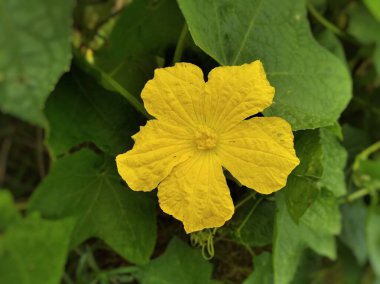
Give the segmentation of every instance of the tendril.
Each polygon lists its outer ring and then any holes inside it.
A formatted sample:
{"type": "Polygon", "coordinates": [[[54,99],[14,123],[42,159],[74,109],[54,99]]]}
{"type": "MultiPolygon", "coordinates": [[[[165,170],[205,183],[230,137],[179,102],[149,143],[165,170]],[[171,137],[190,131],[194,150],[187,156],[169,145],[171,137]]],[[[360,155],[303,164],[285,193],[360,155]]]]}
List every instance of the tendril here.
{"type": "Polygon", "coordinates": [[[206,260],[209,260],[213,258],[215,253],[214,244],[214,237],[216,233],[217,229],[215,228],[213,229],[207,229],[197,232],[192,233],[190,236],[190,242],[193,247],[196,247],[201,248],[203,258],[206,260]]]}

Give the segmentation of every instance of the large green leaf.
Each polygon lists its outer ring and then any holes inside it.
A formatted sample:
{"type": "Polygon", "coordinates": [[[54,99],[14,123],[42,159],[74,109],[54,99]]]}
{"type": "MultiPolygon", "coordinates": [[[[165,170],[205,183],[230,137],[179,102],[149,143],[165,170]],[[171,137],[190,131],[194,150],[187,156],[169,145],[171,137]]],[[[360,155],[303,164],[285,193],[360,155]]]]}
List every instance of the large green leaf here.
{"type": "Polygon", "coordinates": [[[155,55],[164,56],[167,48],[170,47],[174,50],[176,44],[184,22],[184,20],[179,10],[175,0],[160,0],[156,1],[148,0],[141,0],[139,1],[134,1],[126,7],[114,28],[109,39],[109,43],[102,52],[106,52],[110,59],[116,58],[120,60],[129,56],[144,55],[148,54],[155,55]]]}
{"type": "Polygon", "coordinates": [[[275,104],[265,111],[266,115],[280,116],[288,120],[295,130],[321,127],[333,124],[346,106],[351,96],[351,81],[349,73],[343,63],[337,58],[318,44],[311,35],[306,15],[305,1],[293,0],[225,0],[221,1],[203,0],[177,0],[184,15],[195,43],[222,65],[232,65],[246,63],[258,59],[262,60],[268,75],[269,80],[276,88],[275,104]]]}
{"type": "Polygon", "coordinates": [[[380,159],[378,160],[364,160],[360,161],[359,166],[359,171],[365,180],[365,183],[369,186],[378,189],[380,189],[380,159]]]}
{"type": "Polygon", "coordinates": [[[374,60],[374,64],[378,74],[380,74],[380,35],[379,31],[380,27],[380,21],[376,20],[374,16],[380,16],[375,14],[380,12],[380,4],[377,0],[366,0],[367,8],[361,3],[356,3],[350,7],[349,12],[349,19],[348,32],[354,36],[358,40],[362,43],[367,44],[375,44],[375,48],[373,60],[374,60]],[[373,15],[372,16],[370,12],[367,7],[370,9],[373,15]],[[378,2],[376,5],[374,1],[378,2]]]}
{"type": "Polygon", "coordinates": [[[257,247],[265,246],[271,244],[272,239],[275,211],[275,206],[273,202],[266,202],[264,201],[257,205],[257,200],[252,199],[244,204],[242,207],[237,209],[228,228],[231,230],[233,239],[242,244],[257,247]]]}
{"type": "Polygon", "coordinates": [[[119,154],[132,145],[131,136],[138,131],[139,120],[139,116],[131,106],[117,94],[107,91],[90,79],[84,73],[74,69],[71,73],[64,76],[47,102],[46,110],[46,114],[50,124],[50,130],[47,138],[47,142],[51,150],[56,156],[68,152],[72,147],[84,142],[94,142],[100,149],[113,155],[119,154]]]}
{"type": "Polygon", "coordinates": [[[368,10],[361,2],[353,4],[348,11],[349,19],[348,32],[352,35],[362,43],[367,44],[373,43],[380,42],[380,33],[379,35],[380,22],[376,21],[376,19],[372,16],[368,10]]]}
{"type": "Polygon", "coordinates": [[[287,180],[287,184],[284,190],[285,194],[288,212],[294,221],[298,222],[299,218],[303,216],[306,211],[315,201],[318,196],[320,188],[314,179],[307,177],[302,176],[290,175],[287,180]]]}
{"type": "Polygon", "coordinates": [[[369,258],[372,266],[378,278],[380,278],[380,225],[379,227],[380,221],[380,207],[372,209],[369,213],[366,229],[366,232],[369,258]]]}
{"type": "Polygon", "coordinates": [[[18,212],[13,203],[13,199],[11,193],[5,190],[0,189],[0,232],[6,229],[8,225],[13,223],[19,220],[20,218],[19,212],[18,212]]]}
{"type": "Polygon", "coordinates": [[[301,131],[296,133],[295,140],[295,147],[297,155],[300,160],[300,165],[293,171],[296,176],[301,176],[307,177],[311,179],[317,180],[321,178],[323,174],[323,166],[322,161],[323,151],[321,143],[320,132],[319,130],[312,130],[308,131],[301,131]]]}
{"type": "Polygon", "coordinates": [[[140,102],[142,102],[140,94],[146,82],[152,78],[155,69],[159,67],[157,60],[155,57],[148,54],[139,56],[131,56],[121,60],[112,61],[106,56],[101,54],[96,56],[96,61],[95,65],[99,72],[100,82],[105,88],[114,91],[119,92],[118,90],[113,84],[117,84],[123,88],[140,102]],[[112,79],[112,83],[108,82],[112,79]],[[108,81],[105,77],[109,78],[108,81]]]}
{"type": "Polygon", "coordinates": [[[380,43],[378,43],[375,50],[374,55],[374,64],[378,75],[379,73],[380,75],[380,43]]]}
{"type": "Polygon", "coordinates": [[[376,0],[364,0],[364,2],[367,6],[368,8],[371,12],[376,18],[380,23],[380,2],[376,0]]]}
{"type": "Polygon", "coordinates": [[[302,131],[297,134],[295,140],[295,149],[300,160],[300,164],[288,178],[287,184],[284,191],[285,193],[285,199],[287,204],[288,212],[296,223],[299,219],[316,199],[319,193],[319,187],[317,184],[318,179],[320,179],[323,173],[322,157],[323,153],[320,139],[319,130],[314,130],[312,131],[302,131]]]}
{"type": "Polygon", "coordinates": [[[72,219],[67,219],[56,221],[50,221],[42,220],[36,213],[23,220],[9,225],[5,233],[0,239],[0,283],[19,284],[38,284],[42,283],[51,284],[55,284],[59,283],[62,276],[69,248],[69,242],[74,223],[72,219]]]}
{"type": "Polygon", "coordinates": [[[71,16],[73,1],[69,0],[51,0],[47,1],[43,0],[28,1],[16,0],[1,0],[0,6],[0,110],[37,125],[46,126],[46,120],[43,114],[45,100],[53,89],[60,76],[68,69],[71,56],[70,38],[71,34],[71,16]]]}
{"type": "Polygon", "coordinates": [[[43,181],[33,196],[30,202],[29,211],[40,211],[43,216],[55,219],[70,216],[76,216],[77,220],[72,239],[72,244],[76,245],[91,237],[97,237],[103,240],[117,252],[131,262],[140,263],[147,262],[153,250],[156,237],[155,204],[148,193],[137,193],[122,185],[115,168],[115,162],[110,158],[97,155],[88,150],[83,150],[77,153],[58,160],[54,165],[50,173],[43,181]]]}
{"type": "Polygon", "coordinates": [[[371,190],[380,190],[380,160],[376,155],[380,150],[380,140],[368,147],[364,150],[357,156],[353,165],[354,172],[353,175],[353,179],[356,185],[360,188],[365,188],[371,190]],[[375,159],[370,159],[373,157],[375,159]]]}
{"type": "Polygon", "coordinates": [[[343,45],[342,44],[338,37],[331,31],[327,29],[326,29],[317,34],[316,33],[316,38],[320,44],[336,56],[346,65],[347,65],[346,57],[343,45]]]}
{"type": "Polygon", "coordinates": [[[271,254],[267,252],[263,252],[263,253],[253,258],[254,266],[254,271],[249,276],[243,283],[244,284],[272,284],[273,282],[273,275],[272,258],[271,254]]]}
{"type": "Polygon", "coordinates": [[[332,128],[321,128],[317,130],[302,131],[296,134],[295,147],[297,154],[300,159],[301,163],[293,172],[289,177],[284,191],[287,205],[288,211],[293,220],[298,222],[298,220],[316,199],[321,188],[326,188],[333,193],[337,197],[345,194],[346,190],[344,172],[346,162],[347,154],[345,150],[338,140],[332,128]]]}
{"type": "Polygon", "coordinates": [[[352,204],[347,204],[341,207],[342,217],[342,232],[340,238],[351,250],[360,264],[364,264],[367,259],[368,254],[366,238],[365,229],[366,229],[367,209],[363,201],[360,200],[352,204]]]}
{"type": "Polygon", "coordinates": [[[211,264],[205,261],[202,257],[200,250],[192,248],[176,238],[174,238],[169,244],[164,254],[161,256],[153,260],[147,265],[142,267],[140,283],[145,284],[167,284],[174,283],[189,284],[200,283],[204,284],[211,283],[211,278],[212,268],[211,264]]]}
{"type": "Polygon", "coordinates": [[[283,192],[276,194],[276,201],[278,208],[276,219],[274,242],[273,262],[274,268],[274,278],[276,284],[283,284],[290,283],[295,273],[304,250],[309,247],[319,254],[335,259],[336,255],[335,241],[334,236],[338,234],[340,230],[340,216],[336,199],[329,191],[322,190],[318,198],[300,219],[298,225],[294,222],[287,211],[286,205],[283,192]]]}
{"type": "MultiPolygon", "coordinates": [[[[99,51],[95,52],[95,66],[102,72],[108,76],[128,92],[139,99],[141,91],[147,80],[152,79],[154,69],[160,66],[163,62],[159,63],[158,57],[163,58],[167,55],[172,56],[180,34],[184,21],[183,17],[175,0],[160,0],[156,1],[148,0],[139,0],[131,3],[126,7],[114,27],[106,44],[99,51]]],[[[114,87],[104,80],[101,82],[106,88],[117,91],[114,87]]]]}
{"type": "Polygon", "coordinates": [[[355,128],[347,124],[345,124],[342,128],[344,137],[343,142],[342,141],[344,147],[348,153],[348,160],[347,165],[350,166],[354,160],[357,154],[361,152],[371,144],[371,141],[369,133],[365,132],[365,131],[358,128],[355,128]]]}
{"type": "Polygon", "coordinates": [[[346,165],[347,159],[347,152],[333,132],[331,128],[322,128],[318,131],[320,131],[321,143],[323,155],[322,158],[323,173],[321,178],[319,181],[319,186],[328,188],[336,196],[343,196],[346,192],[346,187],[344,171],[346,165]]]}

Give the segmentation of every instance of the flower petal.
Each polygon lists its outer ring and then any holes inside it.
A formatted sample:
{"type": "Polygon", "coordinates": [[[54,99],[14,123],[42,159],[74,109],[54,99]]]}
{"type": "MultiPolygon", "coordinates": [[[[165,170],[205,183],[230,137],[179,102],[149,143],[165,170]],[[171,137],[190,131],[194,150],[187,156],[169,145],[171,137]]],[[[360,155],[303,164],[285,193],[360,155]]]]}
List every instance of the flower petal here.
{"type": "Polygon", "coordinates": [[[276,117],[257,117],[243,121],[228,132],[224,134],[218,146],[217,153],[221,160],[223,166],[242,184],[263,194],[269,194],[280,189],[286,185],[287,178],[291,171],[300,163],[295,153],[293,142],[293,135],[290,125],[283,119],[276,117]]]}
{"type": "Polygon", "coordinates": [[[167,177],[173,168],[180,163],[192,156],[195,150],[189,133],[185,128],[165,122],[154,120],[149,120],[145,127],[141,127],[140,132],[133,136],[135,143],[133,149],[116,157],[117,168],[119,173],[131,189],[136,190],[149,191],[154,189],[163,179],[167,177]]]}
{"type": "Polygon", "coordinates": [[[207,228],[220,227],[233,216],[234,207],[218,157],[214,153],[205,151],[197,154],[197,155],[175,167],[172,172],[158,187],[158,195],[160,206],[164,212],[171,215],[180,220],[184,223],[185,231],[189,233],[207,228]]]}
{"type": "Polygon", "coordinates": [[[163,120],[173,120],[185,125],[191,125],[198,124],[199,116],[202,113],[199,108],[203,107],[203,95],[205,83],[203,78],[203,74],[201,69],[195,65],[188,63],[178,63],[173,67],[155,69],[154,79],[148,81],[141,94],[146,110],[152,115],[158,119],[163,120]]]}
{"type": "Polygon", "coordinates": [[[258,60],[249,64],[245,64],[240,66],[228,66],[218,67],[214,69],[209,73],[206,85],[206,103],[205,110],[208,115],[207,120],[207,124],[217,130],[222,130],[226,131],[246,118],[255,114],[263,110],[272,104],[275,90],[268,82],[262,63],[258,60]]]}

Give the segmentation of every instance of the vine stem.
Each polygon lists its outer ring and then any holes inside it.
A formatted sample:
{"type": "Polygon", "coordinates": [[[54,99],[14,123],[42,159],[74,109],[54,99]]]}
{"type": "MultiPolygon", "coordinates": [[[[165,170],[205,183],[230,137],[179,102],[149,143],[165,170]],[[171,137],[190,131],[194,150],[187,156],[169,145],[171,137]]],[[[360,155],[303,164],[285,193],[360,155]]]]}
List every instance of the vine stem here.
{"type": "Polygon", "coordinates": [[[240,201],[236,204],[235,209],[236,210],[243,205],[252,198],[254,198],[256,194],[257,193],[253,192],[251,193],[246,197],[240,201]]]}
{"type": "Polygon", "coordinates": [[[264,196],[261,196],[252,207],[250,210],[250,211],[244,219],[242,223],[239,226],[236,231],[237,236],[240,238],[241,230],[246,224],[253,213],[257,207],[261,202],[264,198],[264,196]]]}
{"type": "Polygon", "coordinates": [[[118,93],[126,99],[136,110],[142,114],[148,119],[152,119],[152,118],[145,109],[143,103],[140,101],[121,85],[111,76],[105,72],[100,68],[94,64],[90,64],[83,56],[78,50],[74,50],[74,56],[77,61],[80,68],[87,72],[96,72],[99,80],[106,82],[110,86],[112,86],[113,90],[118,93]]]}
{"type": "Polygon", "coordinates": [[[151,117],[147,112],[144,107],[142,103],[130,93],[116,81],[110,76],[101,70],[97,68],[96,68],[99,72],[104,80],[110,85],[112,86],[114,90],[121,94],[124,98],[126,98],[129,103],[138,111],[142,114],[148,119],[151,119],[151,117]]]}
{"type": "Polygon", "coordinates": [[[173,59],[173,65],[176,63],[181,61],[182,56],[185,42],[187,37],[188,31],[188,27],[186,23],[187,22],[185,22],[182,28],[177,44],[174,54],[173,59]]]}
{"type": "Polygon", "coordinates": [[[344,199],[341,202],[341,204],[349,203],[361,198],[365,196],[370,194],[371,192],[372,191],[366,188],[362,188],[364,189],[360,189],[350,194],[344,199]]]}
{"type": "Polygon", "coordinates": [[[343,38],[347,39],[347,35],[342,31],[335,25],[322,16],[312,4],[308,1],[307,3],[307,7],[311,15],[322,25],[326,28],[334,33],[339,36],[343,38]]]}

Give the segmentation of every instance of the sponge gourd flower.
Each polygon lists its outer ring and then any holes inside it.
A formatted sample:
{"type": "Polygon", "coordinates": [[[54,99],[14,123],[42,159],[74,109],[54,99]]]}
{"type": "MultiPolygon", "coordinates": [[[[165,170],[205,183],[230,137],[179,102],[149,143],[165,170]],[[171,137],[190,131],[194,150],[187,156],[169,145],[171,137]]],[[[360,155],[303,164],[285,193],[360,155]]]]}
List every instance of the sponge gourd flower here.
{"type": "Polygon", "coordinates": [[[178,63],[172,67],[156,69],[153,79],[147,82],[141,94],[146,109],[155,119],[148,121],[133,138],[135,142],[133,149],[117,156],[116,160],[119,173],[131,189],[137,191],[150,191],[158,187],[158,198],[161,209],[182,222],[187,233],[209,228],[222,226],[234,214],[234,207],[222,168],[227,170],[242,184],[262,194],[270,194],[284,187],[289,173],[300,163],[294,151],[292,127],[284,119],[277,117],[259,117],[247,118],[260,112],[272,104],[275,91],[268,81],[263,66],[260,60],[239,66],[229,66],[217,67],[210,72],[206,83],[201,68],[189,63],[178,63]]]}

